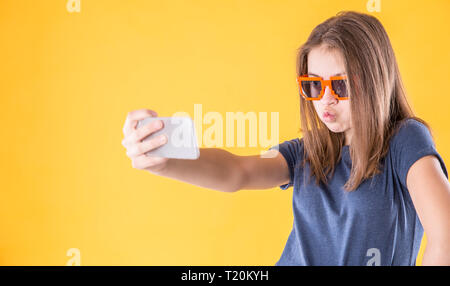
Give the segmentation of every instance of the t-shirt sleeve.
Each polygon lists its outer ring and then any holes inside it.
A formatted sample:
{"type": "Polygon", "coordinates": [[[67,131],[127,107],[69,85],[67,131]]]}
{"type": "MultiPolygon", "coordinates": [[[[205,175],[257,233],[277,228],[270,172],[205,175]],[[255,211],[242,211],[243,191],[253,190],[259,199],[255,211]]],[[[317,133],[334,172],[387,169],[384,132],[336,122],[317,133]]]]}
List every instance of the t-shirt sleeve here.
{"type": "Polygon", "coordinates": [[[426,126],[420,122],[414,119],[407,119],[402,125],[393,139],[394,143],[395,161],[395,166],[401,184],[407,189],[406,181],[407,175],[410,168],[416,161],[425,156],[430,155],[436,156],[446,177],[448,178],[448,173],[443,159],[437,151],[432,137],[430,132],[426,126]]]}
{"type": "Polygon", "coordinates": [[[271,147],[269,150],[275,149],[279,151],[285,159],[289,168],[290,180],[287,184],[279,185],[280,189],[284,190],[294,185],[294,179],[295,171],[297,164],[301,159],[302,152],[301,152],[303,140],[300,140],[297,138],[291,140],[287,140],[281,143],[271,147]]]}

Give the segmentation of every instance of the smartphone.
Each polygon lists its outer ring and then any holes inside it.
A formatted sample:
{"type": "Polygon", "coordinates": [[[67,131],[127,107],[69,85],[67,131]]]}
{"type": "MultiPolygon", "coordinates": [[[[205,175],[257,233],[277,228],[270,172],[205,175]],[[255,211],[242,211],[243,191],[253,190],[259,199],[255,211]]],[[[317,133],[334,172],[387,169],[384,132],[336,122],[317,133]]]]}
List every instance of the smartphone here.
{"type": "Polygon", "coordinates": [[[146,125],[155,120],[161,120],[164,124],[163,128],[151,134],[143,139],[142,142],[149,140],[162,134],[165,134],[168,140],[164,145],[145,153],[146,156],[155,156],[180,159],[196,159],[200,156],[193,120],[189,117],[149,117],[139,121],[136,128],[140,128],[141,126],[146,125]]]}

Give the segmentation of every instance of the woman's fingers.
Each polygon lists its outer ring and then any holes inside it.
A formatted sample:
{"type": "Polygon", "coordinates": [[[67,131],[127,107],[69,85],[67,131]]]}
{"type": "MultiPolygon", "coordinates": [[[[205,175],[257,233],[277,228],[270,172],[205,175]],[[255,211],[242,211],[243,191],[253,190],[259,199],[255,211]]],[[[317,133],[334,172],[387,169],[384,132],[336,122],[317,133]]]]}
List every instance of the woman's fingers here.
{"type": "Polygon", "coordinates": [[[164,126],[163,121],[159,120],[155,120],[155,121],[149,123],[135,130],[123,139],[122,144],[126,148],[131,145],[136,144],[141,142],[141,140],[145,138],[151,134],[163,128],[164,126]]]}
{"type": "Polygon", "coordinates": [[[167,139],[166,135],[163,134],[159,136],[148,140],[144,142],[133,144],[128,148],[127,149],[127,156],[131,158],[136,157],[148,152],[161,146],[167,143],[167,139]]]}
{"type": "Polygon", "coordinates": [[[154,169],[158,168],[161,168],[168,159],[169,158],[161,157],[155,157],[147,156],[144,154],[139,156],[132,159],[132,166],[133,168],[145,170],[145,169],[150,170],[157,171],[154,169]]]}
{"type": "Polygon", "coordinates": [[[134,131],[138,121],[148,117],[156,117],[158,116],[156,111],[151,110],[147,109],[142,109],[138,110],[135,110],[128,113],[126,120],[123,127],[123,132],[125,136],[129,135],[134,131]]]}
{"type": "Polygon", "coordinates": [[[142,140],[154,132],[163,128],[165,123],[161,120],[156,120],[138,128],[136,128],[138,121],[150,117],[157,117],[158,115],[155,111],[146,109],[140,109],[128,113],[125,123],[123,127],[124,139],[122,140],[122,144],[127,150],[126,154],[132,161],[133,168],[147,170],[152,172],[162,170],[166,164],[168,158],[156,156],[147,156],[146,153],[167,143],[168,139],[166,135],[163,134],[142,142],[142,140]]]}

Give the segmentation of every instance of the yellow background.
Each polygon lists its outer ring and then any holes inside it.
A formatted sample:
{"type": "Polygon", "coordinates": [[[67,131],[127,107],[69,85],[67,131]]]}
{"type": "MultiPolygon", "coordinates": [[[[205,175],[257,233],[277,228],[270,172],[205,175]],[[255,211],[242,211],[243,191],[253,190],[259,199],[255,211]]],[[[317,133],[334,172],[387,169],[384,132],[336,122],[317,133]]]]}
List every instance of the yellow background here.
{"type": "MultiPolygon", "coordinates": [[[[65,265],[69,258],[65,253],[72,247],[81,251],[81,265],[274,265],[280,256],[293,223],[292,206],[292,188],[284,191],[277,188],[262,191],[246,190],[231,195],[187,184],[134,169],[121,144],[123,123],[129,111],[144,108],[156,110],[160,116],[170,116],[179,110],[193,115],[194,104],[203,104],[203,112],[216,111],[225,116],[225,112],[280,112],[280,142],[300,136],[299,108],[295,74],[295,51],[305,40],[315,26],[342,10],[366,11],[366,0],[300,1],[261,0],[142,1],[81,0],[81,13],[68,13],[65,0],[1,0],[0,5],[0,82],[2,135],[1,139],[0,265],[65,265]]],[[[450,1],[383,1],[380,13],[371,13],[380,19],[390,36],[412,105],[417,114],[432,125],[438,151],[447,163],[450,158],[450,136],[448,131],[450,98],[447,88],[450,75],[449,33],[450,21],[450,1]]],[[[236,154],[258,154],[260,148],[236,148],[226,148],[236,154]]],[[[423,242],[419,255],[419,265],[423,254],[423,242]]]]}

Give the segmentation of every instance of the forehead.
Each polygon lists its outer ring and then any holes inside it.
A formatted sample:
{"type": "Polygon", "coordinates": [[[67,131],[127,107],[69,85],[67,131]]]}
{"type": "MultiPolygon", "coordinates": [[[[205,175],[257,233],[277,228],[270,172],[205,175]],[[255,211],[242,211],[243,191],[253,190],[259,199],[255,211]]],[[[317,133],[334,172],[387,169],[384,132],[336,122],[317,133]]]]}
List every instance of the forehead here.
{"type": "Polygon", "coordinates": [[[324,46],[320,46],[312,49],[308,54],[308,73],[313,73],[322,77],[327,78],[336,74],[345,73],[345,69],[344,60],[342,55],[340,51],[335,49],[329,49],[324,46]]]}

